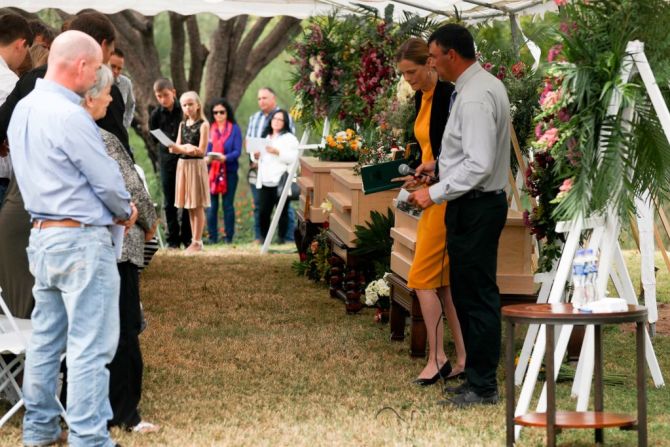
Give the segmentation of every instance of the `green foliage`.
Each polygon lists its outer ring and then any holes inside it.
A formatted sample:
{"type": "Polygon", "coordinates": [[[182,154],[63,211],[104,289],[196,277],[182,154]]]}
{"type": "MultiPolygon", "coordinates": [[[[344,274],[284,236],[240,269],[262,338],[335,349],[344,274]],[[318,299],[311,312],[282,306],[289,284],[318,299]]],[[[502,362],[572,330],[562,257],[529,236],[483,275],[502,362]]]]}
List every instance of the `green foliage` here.
{"type": "Polygon", "coordinates": [[[386,215],[376,211],[372,211],[370,215],[370,221],[366,221],[366,226],[360,225],[356,225],[355,230],[356,238],[355,242],[356,248],[351,251],[352,254],[361,258],[362,265],[368,264],[373,266],[376,278],[381,278],[386,272],[390,271],[390,259],[392,248],[392,240],[389,235],[392,227],[394,226],[394,213],[389,207],[386,215]]]}
{"type": "Polygon", "coordinates": [[[332,252],[326,229],[321,229],[312,242],[304,258],[299,261],[294,261],[292,265],[293,271],[299,276],[305,276],[316,282],[321,282],[329,279],[331,267],[328,260],[332,252]]]}
{"type": "MultiPolygon", "coordinates": [[[[554,230],[557,221],[613,211],[625,216],[635,212],[635,198],[649,192],[654,199],[666,198],[670,190],[670,147],[640,79],[636,77],[626,83],[621,75],[628,42],[638,39],[647,42],[646,53],[650,61],[661,61],[668,54],[659,55],[658,50],[668,51],[667,37],[659,46],[653,39],[660,38],[663,19],[670,20],[670,5],[660,0],[647,2],[603,0],[598,2],[571,2],[560,9],[560,36],[563,42],[550,51],[550,59],[556,59],[550,68],[540,100],[541,110],[536,119],[536,140],[532,144],[537,151],[526,177],[526,189],[538,199],[538,206],[533,209],[528,219],[537,238],[543,241],[540,264],[545,271],[560,254],[560,241],[554,230]],[[612,103],[618,104],[614,110],[609,109],[612,103]]],[[[667,63],[660,63],[661,71],[655,71],[658,84],[667,91],[667,63]]]]}
{"type": "MultiPolygon", "coordinates": [[[[661,137],[658,119],[650,107],[641,81],[635,78],[625,85],[620,75],[628,41],[656,34],[644,30],[650,24],[659,23],[659,14],[668,16],[668,5],[661,1],[647,2],[604,0],[585,4],[572,4],[565,9],[566,19],[570,21],[563,31],[565,55],[572,64],[563,66],[559,71],[564,77],[563,82],[567,91],[574,98],[576,135],[579,139],[579,148],[582,154],[581,163],[573,169],[569,168],[570,161],[565,157],[557,157],[559,171],[574,172],[574,187],[555,210],[556,218],[563,219],[605,211],[609,206],[623,214],[634,210],[634,198],[648,190],[653,197],[661,198],[667,196],[670,167],[670,148],[666,139],[661,137]],[[622,98],[621,105],[614,116],[608,112],[609,103],[618,95],[622,98]],[[637,118],[625,115],[625,108],[633,104],[637,118]],[[649,7],[649,3],[656,3],[654,8],[649,7]]],[[[660,59],[650,45],[647,50],[652,60],[660,59]]]]}

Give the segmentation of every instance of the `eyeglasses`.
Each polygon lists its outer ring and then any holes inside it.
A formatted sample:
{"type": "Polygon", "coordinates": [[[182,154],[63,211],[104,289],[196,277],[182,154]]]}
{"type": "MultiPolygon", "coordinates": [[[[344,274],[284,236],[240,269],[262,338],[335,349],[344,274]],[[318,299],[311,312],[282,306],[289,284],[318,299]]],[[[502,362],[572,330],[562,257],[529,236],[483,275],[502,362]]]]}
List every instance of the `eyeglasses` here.
{"type": "Polygon", "coordinates": [[[226,115],[226,111],[224,110],[214,110],[212,113],[215,115],[226,115]]]}
{"type": "Polygon", "coordinates": [[[273,116],[272,121],[279,121],[284,122],[284,119],[281,117],[274,117],[273,116]]]}

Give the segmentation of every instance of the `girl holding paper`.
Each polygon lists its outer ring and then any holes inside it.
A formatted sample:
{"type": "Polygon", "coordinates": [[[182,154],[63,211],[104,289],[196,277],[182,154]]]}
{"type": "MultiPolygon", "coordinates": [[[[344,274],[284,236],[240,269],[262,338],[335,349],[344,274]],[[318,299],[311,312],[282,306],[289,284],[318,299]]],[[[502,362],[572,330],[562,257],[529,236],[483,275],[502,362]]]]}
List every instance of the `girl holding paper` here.
{"type": "Polygon", "coordinates": [[[232,243],[235,230],[235,218],[234,199],[238,181],[238,159],[241,153],[242,143],[242,136],[241,131],[235,120],[232,108],[226,100],[222,98],[213,103],[210,110],[213,120],[211,124],[206,161],[209,166],[209,182],[211,206],[208,211],[207,222],[209,236],[208,243],[218,243],[218,217],[219,203],[221,200],[223,209],[225,232],[225,243],[232,243]]]}
{"type": "Polygon", "coordinates": [[[184,116],[184,120],[180,125],[176,144],[169,147],[170,153],[179,154],[180,158],[177,164],[176,179],[175,207],[189,210],[189,216],[193,237],[192,242],[186,250],[190,253],[201,251],[203,247],[202,238],[205,222],[204,208],[210,206],[210,199],[207,168],[204,158],[208,142],[209,125],[204,115],[200,99],[196,92],[190,91],[183,94],[180,98],[180,102],[184,116]]]}

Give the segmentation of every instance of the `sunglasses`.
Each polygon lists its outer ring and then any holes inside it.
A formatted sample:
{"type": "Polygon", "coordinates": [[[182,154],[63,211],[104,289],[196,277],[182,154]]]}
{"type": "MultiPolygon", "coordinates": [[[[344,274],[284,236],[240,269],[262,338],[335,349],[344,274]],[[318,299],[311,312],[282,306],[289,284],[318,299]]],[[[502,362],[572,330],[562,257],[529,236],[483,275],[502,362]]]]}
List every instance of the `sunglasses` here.
{"type": "Polygon", "coordinates": [[[213,115],[225,115],[226,113],[226,111],[224,110],[215,110],[211,113],[213,113],[213,115]]]}

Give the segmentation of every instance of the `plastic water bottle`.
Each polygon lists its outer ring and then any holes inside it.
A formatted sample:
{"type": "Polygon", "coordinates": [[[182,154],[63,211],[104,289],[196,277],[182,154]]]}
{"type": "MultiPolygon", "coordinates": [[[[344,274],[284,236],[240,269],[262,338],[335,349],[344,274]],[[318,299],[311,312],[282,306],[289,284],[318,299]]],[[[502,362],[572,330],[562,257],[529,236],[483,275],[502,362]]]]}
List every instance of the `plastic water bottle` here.
{"type": "Polygon", "coordinates": [[[587,304],[597,300],[596,293],[596,285],[598,270],[597,259],[593,249],[588,249],[584,251],[585,267],[584,296],[584,302],[587,304]]]}
{"type": "Polygon", "coordinates": [[[576,253],[573,263],[572,276],[573,288],[572,303],[577,309],[585,303],[585,297],[586,265],[585,250],[579,249],[576,253]]]}

